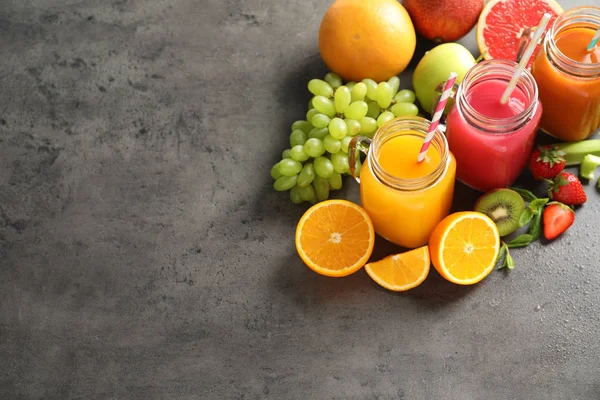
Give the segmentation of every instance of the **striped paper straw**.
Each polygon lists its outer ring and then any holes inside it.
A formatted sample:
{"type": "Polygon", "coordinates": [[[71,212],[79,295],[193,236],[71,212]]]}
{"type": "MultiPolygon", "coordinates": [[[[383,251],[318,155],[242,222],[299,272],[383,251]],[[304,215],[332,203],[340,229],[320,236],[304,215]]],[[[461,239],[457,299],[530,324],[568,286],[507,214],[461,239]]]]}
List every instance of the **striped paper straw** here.
{"type": "Polygon", "coordinates": [[[431,121],[428,132],[426,135],[417,160],[418,163],[422,162],[425,158],[427,151],[435,133],[449,97],[457,77],[457,73],[451,72],[448,79],[445,83],[444,88],[431,121]]]}
{"type": "Polygon", "coordinates": [[[516,87],[519,79],[527,65],[541,37],[544,32],[551,17],[550,13],[545,13],[542,17],[536,29],[533,34],[533,36],[524,52],[524,53],[500,100],[500,104],[505,104],[508,102],[510,95],[516,87]]]}
{"type": "Polygon", "coordinates": [[[597,45],[600,39],[600,27],[599,27],[591,41],[587,47],[587,51],[592,51],[595,46],[597,45]]]}

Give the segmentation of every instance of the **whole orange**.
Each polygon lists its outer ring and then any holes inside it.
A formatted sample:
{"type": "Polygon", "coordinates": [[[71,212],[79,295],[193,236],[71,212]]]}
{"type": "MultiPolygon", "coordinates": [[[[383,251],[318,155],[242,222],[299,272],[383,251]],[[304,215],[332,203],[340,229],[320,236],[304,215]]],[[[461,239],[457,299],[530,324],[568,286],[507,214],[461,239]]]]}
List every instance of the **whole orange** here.
{"type": "Polygon", "coordinates": [[[400,73],[406,68],[414,53],[416,45],[416,34],[409,14],[397,0],[336,0],[327,10],[320,25],[319,38],[319,47],[322,58],[330,70],[338,74],[345,80],[358,81],[367,78],[380,82],[400,73]]]}

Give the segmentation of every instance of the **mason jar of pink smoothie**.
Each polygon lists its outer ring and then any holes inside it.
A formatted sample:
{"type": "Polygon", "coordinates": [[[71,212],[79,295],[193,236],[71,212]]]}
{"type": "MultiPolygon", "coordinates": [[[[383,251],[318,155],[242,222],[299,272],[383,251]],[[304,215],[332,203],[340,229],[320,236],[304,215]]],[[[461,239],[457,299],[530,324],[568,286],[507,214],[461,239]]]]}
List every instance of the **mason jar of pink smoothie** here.
{"type": "Polygon", "coordinates": [[[517,63],[503,60],[491,60],[478,63],[467,72],[455,95],[455,102],[446,119],[446,134],[449,147],[457,162],[456,178],[466,185],[483,192],[512,185],[527,165],[534,144],[542,113],[542,105],[538,99],[538,89],[534,78],[528,70],[524,70],[507,102],[503,104],[500,100],[509,82],[517,67],[517,63]]]}

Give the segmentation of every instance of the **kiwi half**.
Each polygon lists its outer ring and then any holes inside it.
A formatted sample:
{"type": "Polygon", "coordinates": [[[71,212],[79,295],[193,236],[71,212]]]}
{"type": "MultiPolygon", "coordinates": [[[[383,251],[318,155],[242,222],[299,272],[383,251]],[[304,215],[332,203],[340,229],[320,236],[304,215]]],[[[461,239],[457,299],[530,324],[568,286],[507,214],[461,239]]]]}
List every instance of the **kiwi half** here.
{"type": "Polygon", "coordinates": [[[519,228],[519,220],[521,215],[525,209],[525,203],[522,197],[516,192],[510,189],[496,189],[482,195],[475,204],[475,211],[483,213],[490,217],[496,223],[500,236],[504,236],[514,232],[519,228]]]}

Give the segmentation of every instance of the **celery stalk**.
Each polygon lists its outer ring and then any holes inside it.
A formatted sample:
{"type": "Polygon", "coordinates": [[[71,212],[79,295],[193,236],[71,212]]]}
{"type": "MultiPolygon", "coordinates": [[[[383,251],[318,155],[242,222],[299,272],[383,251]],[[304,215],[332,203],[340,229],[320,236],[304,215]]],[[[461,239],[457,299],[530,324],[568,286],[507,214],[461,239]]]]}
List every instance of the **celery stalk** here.
{"type": "Polygon", "coordinates": [[[583,159],[580,168],[580,176],[587,179],[592,180],[594,179],[594,174],[595,170],[600,164],[600,157],[592,154],[587,154],[583,159]]]}
{"type": "Polygon", "coordinates": [[[561,150],[565,152],[564,157],[566,161],[566,165],[569,166],[581,164],[585,156],[589,154],[600,157],[600,139],[590,139],[576,142],[568,142],[556,143],[552,145],[558,150],[561,150]]]}

